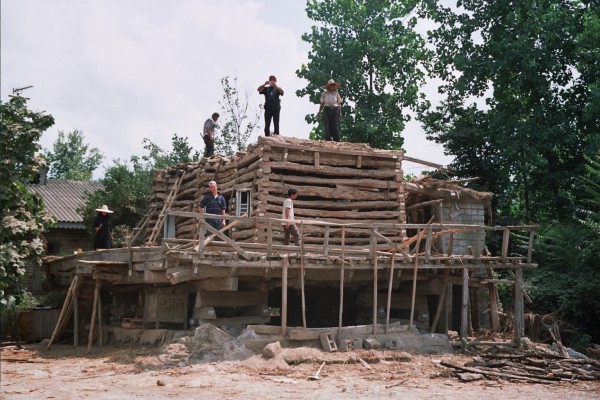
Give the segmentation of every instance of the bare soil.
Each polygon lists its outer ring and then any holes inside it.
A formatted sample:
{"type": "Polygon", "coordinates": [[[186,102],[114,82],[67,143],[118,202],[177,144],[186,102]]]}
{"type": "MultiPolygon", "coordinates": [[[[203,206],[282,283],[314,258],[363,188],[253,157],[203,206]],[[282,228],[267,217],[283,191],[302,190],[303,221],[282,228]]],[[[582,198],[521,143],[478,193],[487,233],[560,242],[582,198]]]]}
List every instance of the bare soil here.
{"type": "Polygon", "coordinates": [[[496,379],[485,379],[469,382],[461,382],[453,371],[439,364],[443,359],[461,365],[473,359],[473,355],[458,354],[433,356],[411,354],[386,350],[358,350],[346,353],[328,353],[312,348],[281,349],[270,359],[262,355],[252,355],[236,361],[202,361],[191,363],[184,350],[173,344],[161,348],[118,346],[107,345],[93,348],[89,355],[85,347],[75,348],[71,345],[54,345],[49,351],[39,343],[20,347],[13,346],[1,348],[0,399],[7,399],[176,399],[347,399],[447,399],[452,400],[485,399],[600,399],[600,381],[561,382],[554,384],[537,384],[496,379]],[[308,378],[316,373],[323,364],[317,380],[308,378]]]}

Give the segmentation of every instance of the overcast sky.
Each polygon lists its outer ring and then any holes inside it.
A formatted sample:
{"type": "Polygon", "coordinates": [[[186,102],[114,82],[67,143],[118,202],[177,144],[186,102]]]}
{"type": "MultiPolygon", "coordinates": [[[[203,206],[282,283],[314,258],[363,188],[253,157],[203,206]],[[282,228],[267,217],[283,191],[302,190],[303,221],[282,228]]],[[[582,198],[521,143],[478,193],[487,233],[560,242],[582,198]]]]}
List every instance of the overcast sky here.
{"type": "MultiPolygon", "coordinates": [[[[307,82],[296,77],[295,72],[307,59],[309,45],[301,40],[301,35],[309,31],[313,22],[306,17],[303,0],[1,0],[1,99],[6,102],[13,89],[33,85],[22,94],[30,99],[29,107],[37,111],[45,111],[55,117],[55,125],[42,136],[41,145],[50,150],[61,129],[66,133],[77,129],[83,131],[86,141],[105,155],[105,166],[117,158],[128,160],[130,155],[143,155],[142,141],[145,137],[168,150],[173,134],[188,138],[190,144],[200,152],[204,149],[200,134],[203,122],[215,111],[221,111],[218,102],[222,99],[221,78],[238,76],[238,89],[250,91],[250,103],[257,106],[264,100],[255,90],[272,73],[286,92],[282,98],[281,135],[307,138],[311,128],[304,120],[304,115],[318,111],[317,105],[295,95],[295,91],[305,86],[307,82]]],[[[450,162],[440,146],[426,140],[418,123],[411,123],[404,133],[406,155],[444,165],[450,162]]],[[[407,164],[404,172],[418,173],[426,167],[407,164]]],[[[435,88],[430,84],[431,96],[435,96],[435,88]]]]}

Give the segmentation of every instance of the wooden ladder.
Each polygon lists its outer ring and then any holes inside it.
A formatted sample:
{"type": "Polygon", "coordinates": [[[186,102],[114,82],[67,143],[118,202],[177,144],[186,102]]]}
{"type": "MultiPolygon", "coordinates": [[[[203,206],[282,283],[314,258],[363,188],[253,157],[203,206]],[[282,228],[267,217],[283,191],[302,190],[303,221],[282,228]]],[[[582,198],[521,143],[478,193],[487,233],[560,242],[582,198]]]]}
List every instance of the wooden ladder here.
{"type": "Polygon", "coordinates": [[[151,246],[156,243],[163,226],[166,211],[170,210],[176,196],[186,171],[182,171],[181,175],[177,179],[168,196],[163,205],[163,207],[157,219],[155,226],[151,229],[151,233],[146,245],[151,246]]]}

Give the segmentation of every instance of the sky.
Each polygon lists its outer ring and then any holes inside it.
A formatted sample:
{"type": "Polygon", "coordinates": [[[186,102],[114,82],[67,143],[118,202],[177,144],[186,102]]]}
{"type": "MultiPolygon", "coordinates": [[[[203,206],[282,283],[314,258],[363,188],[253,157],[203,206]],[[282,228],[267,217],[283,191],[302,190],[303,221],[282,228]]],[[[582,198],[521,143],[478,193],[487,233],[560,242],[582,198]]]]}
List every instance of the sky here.
{"type": "MultiPolygon", "coordinates": [[[[282,135],[307,139],[312,126],[305,122],[304,115],[318,111],[318,105],[294,94],[308,83],[297,77],[295,71],[308,61],[309,44],[301,40],[301,35],[309,31],[314,22],[307,18],[303,0],[0,0],[0,99],[6,102],[14,88],[32,87],[23,91],[30,109],[47,112],[55,118],[55,125],[43,134],[40,145],[50,151],[60,132],[82,131],[88,144],[99,149],[105,156],[104,164],[94,176],[100,175],[114,159],[128,160],[130,155],[145,155],[142,142],[145,137],[165,149],[170,149],[173,134],[187,138],[192,147],[202,153],[203,143],[200,134],[203,123],[214,112],[221,112],[222,91],[221,78],[236,76],[240,93],[249,93],[249,102],[256,111],[264,99],[255,89],[274,74],[283,90],[280,130],[282,135]]],[[[406,156],[446,165],[453,159],[444,155],[442,147],[427,140],[418,122],[411,122],[403,133],[406,156]]],[[[416,174],[428,168],[405,162],[404,172],[416,174]]],[[[436,85],[432,81],[426,88],[433,100],[436,95],[436,85]]],[[[249,141],[254,143],[264,127],[262,115],[259,128],[249,141]]]]}

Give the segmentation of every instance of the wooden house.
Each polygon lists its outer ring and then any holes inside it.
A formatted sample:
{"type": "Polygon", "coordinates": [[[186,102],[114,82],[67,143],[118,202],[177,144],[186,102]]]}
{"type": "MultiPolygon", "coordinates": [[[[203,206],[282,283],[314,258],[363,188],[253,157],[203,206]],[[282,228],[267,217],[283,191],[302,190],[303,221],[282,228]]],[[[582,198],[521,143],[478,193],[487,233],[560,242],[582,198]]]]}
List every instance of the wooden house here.
{"type": "MultiPolygon", "coordinates": [[[[155,172],[150,211],[131,236],[128,247],[69,256],[48,266],[55,279],[70,283],[71,311],[97,309],[97,302],[106,305],[97,313],[117,329],[178,327],[186,329],[206,321],[221,327],[270,326],[294,337],[288,327],[313,328],[336,328],[340,340],[344,327],[371,324],[373,333],[390,330],[391,324],[433,332],[459,331],[464,338],[470,329],[477,329],[482,321],[471,313],[477,313],[479,301],[468,301],[473,294],[485,291],[485,307],[489,309],[491,330],[499,331],[494,270],[511,270],[515,289],[516,336],[521,336],[522,316],[521,268],[533,267],[531,253],[515,256],[508,253],[511,231],[524,230],[532,241],[534,227],[498,227],[485,225],[491,195],[467,189],[455,182],[426,178],[405,182],[402,161],[411,161],[438,168],[442,166],[406,157],[401,151],[377,150],[363,144],[312,141],[285,137],[262,137],[245,152],[226,157],[217,156],[155,172]],[[208,215],[195,212],[198,201],[207,193],[209,181],[215,180],[229,204],[228,225],[218,232],[204,222],[208,215]],[[282,245],[282,205],[289,187],[299,190],[294,204],[296,224],[304,238],[301,245],[282,245]],[[491,255],[485,246],[486,237],[497,234],[502,247],[498,255],[491,255]],[[71,302],[83,295],[77,308],[71,302]]],[[[68,318],[57,325],[57,333],[69,322],[68,318]]]]}

